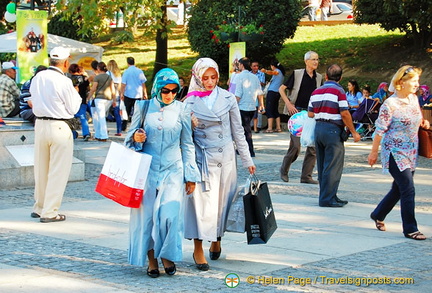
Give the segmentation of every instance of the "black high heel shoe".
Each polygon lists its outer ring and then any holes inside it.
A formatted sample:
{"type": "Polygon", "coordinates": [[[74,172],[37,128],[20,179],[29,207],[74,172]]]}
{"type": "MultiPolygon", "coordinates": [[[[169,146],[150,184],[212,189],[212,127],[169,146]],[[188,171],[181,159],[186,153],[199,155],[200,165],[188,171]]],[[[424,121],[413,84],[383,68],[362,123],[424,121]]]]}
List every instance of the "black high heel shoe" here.
{"type": "Polygon", "coordinates": [[[197,269],[203,271],[208,271],[209,269],[210,268],[208,263],[206,263],[198,264],[195,259],[194,255],[193,253],[193,258],[197,269]]]}
{"type": "Polygon", "coordinates": [[[176,266],[173,262],[173,266],[166,268],[164,267],[165,272],[166,274],[171,276],[175,274],[176,272],[176,266]]]}
{"type": "Polygon", "coordinates": [[[151,277],[152,278],[158,278],[160,276],[160,272],[159,269],[154,269],[149,271],[149,268],[147,268],[147,275],[151,277]]]}
{"type": "Polygon", "coordinates": [[[221,250],[222,250],[221,248],[219,252],[213,252],[209,250],[209,256],[211,260],[215,260],[219,259],[219,258],[221,254],[221,250]]]}
{"type": "MultiPolygon", "coordinates": [[[[215,252],[211,251],[211,250],[212,245],[209,250],[209,256],[211,260],[215,260],[219,259],[219,258],[221,254],[221,249],[222,251],[221,246],[220,249],[218,252],[215,252]]],[[[221,237],[217,237],[217,241],[219,245],[220,246],[221,241],[221,237]]],[[[213,242],[212,243],[213,245],[213,242]]]]}
{"type": "Polygon", "coordinates": [[[166,259],[163,259],[162,257],[162,261],[164,268],[166,274],[171,276],[175,274],[176,272],[176,267],[175,263],[166,259]],[[168,262],[167,265],[172,264],[170,267],[166,267],[166,262],[168,262]]]}

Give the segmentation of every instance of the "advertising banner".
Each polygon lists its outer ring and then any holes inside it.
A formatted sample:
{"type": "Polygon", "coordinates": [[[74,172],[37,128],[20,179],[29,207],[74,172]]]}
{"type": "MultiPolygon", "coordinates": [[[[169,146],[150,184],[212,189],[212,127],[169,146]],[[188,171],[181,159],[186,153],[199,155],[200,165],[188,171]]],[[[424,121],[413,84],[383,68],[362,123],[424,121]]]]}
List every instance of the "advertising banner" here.
{"type": "Polygon", "coordinates": [[[234,43],[230,43],[229,54],[229,66],[230,70],[237,64],[239,59],[243,57],[246,57],[246,43],[244,42],[232,42],[234,43]]]}
{"type": "Polygon", "coordinates": [[[17,74],[19,83],[23,83],[32,77],[37,66],[42,65],[48,66],[47,37],[47,23],[48,11],[18,10],[16,11],[17,19],[16,23],[17,33],[17,64],[19,68],[17,74]]]}

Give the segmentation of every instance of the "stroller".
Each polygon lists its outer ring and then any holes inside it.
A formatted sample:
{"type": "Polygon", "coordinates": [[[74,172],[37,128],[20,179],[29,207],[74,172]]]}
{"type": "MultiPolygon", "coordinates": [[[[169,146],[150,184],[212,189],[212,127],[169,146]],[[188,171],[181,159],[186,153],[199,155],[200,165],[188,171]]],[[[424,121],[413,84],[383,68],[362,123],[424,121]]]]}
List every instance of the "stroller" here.
{"type": "Polygon", "coordinates": [[[378,100],[375,99],[365,98],[359,106],[359,108],[352,114],[353,122],[357,125],[356,129],[360,134],[362,140],[371,139],[373,134],[375,130],[375,124],[374,126],[375,121],[378,117],[381,104],[378,100]]]}

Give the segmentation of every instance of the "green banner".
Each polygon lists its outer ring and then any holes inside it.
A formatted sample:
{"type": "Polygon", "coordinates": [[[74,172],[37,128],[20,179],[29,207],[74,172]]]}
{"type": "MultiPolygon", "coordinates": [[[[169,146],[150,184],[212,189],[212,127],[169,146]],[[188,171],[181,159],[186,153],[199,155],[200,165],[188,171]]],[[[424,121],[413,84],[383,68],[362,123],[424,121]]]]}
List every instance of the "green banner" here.
{"type": "Polygon", "coordinates": [[[17,56],[19,83],[23,83],[32,77],[37,66],[42,65],[48,66],[48,57],[47,48],[48,44],[47,25],[47,19],[48,15],[47,11],[17,10],[16,12],[17,18],[16,22],[17,32],[17,56]]]}
{"type": "Polygon", "coordinates": [[[238,63],[238,60],[243,57],[246,57],[246,43],[244,42],[232,42],[234,43],[230,43],[229,52],[229,67],[227,68],[231,69],[234,63],[238,63]]]}

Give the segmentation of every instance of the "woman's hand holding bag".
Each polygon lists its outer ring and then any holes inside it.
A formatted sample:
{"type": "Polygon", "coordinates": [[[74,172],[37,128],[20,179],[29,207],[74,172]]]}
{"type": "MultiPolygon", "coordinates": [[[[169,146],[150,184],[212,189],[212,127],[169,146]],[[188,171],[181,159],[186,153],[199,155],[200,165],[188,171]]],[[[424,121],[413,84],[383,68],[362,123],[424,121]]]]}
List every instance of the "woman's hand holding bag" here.
{"type": "Polygon", "coordinates": [[[146,133],[144,129],[140,128],[138,130],[137,129],[133,135],[133,140],[136,142],[142,143],[145,142],[145,141],[147,137],[146,138],[146,133]]]}

